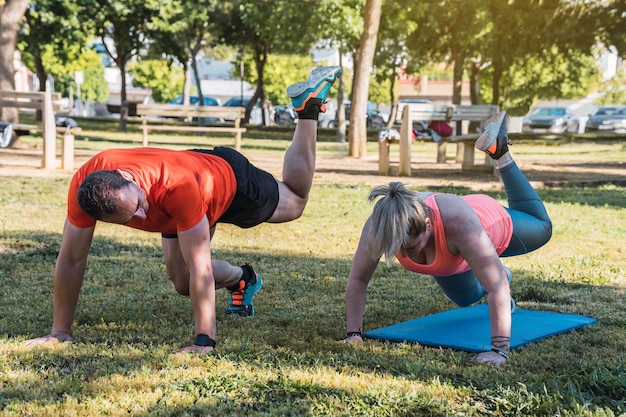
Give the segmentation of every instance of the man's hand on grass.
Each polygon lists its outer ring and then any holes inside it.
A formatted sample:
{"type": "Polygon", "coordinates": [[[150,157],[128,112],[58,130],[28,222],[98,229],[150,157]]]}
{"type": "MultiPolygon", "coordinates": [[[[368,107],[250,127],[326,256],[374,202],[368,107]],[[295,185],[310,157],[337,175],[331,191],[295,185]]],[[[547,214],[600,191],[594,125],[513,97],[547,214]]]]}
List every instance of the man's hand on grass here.
{"type": "Polygon", "coordinates": [[[63,342],[67,343],[71,343],[73,340],[72,336],[69,333],[60,331],[52,331],[50,334],[45,336],[28,340],[24,343],[28,347],[37,346],[63,342]]]}

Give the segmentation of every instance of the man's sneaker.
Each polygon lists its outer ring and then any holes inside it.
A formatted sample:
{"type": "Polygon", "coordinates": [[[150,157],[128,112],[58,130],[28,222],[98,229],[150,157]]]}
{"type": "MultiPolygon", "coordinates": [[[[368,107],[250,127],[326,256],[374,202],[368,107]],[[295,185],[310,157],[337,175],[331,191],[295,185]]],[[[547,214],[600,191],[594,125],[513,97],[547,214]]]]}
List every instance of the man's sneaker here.
{"type": "Polygon", "coordinates": [[[506,112],[502,111],[485,122],[482,133],[475,144],[476,148],[486,153],[494,159],[498,159],[503,155],[508,152],[508,146],[510,143],[508,138],[506,122],[507,118],[506,112]]]}
{"type": "Polygon", "coordinates": [[[312,70],[308,79],[306,82],[298,82],[287,87],[287,94],[291,99],[295,112],[304,110],[308,102],[312,99],[318,99],[320,104],[321,112],[325,112],[325,101],[329,91],[334,82],[341,73],[341,67],[337,66],[329,66],[316,68],[312,70]]]}
{"type": "MultiPolygon", "coordinates": [[[[231,315],[238,315],[243,317],[254,316],[253,296],[259,291],[262,286],[262,279],[260,275],[255,273],[256,277],[256,283],[252,285],[242,280],[239,281],[240,288],[231,292],[229,306],[226,311],[226,314],[231,315]]],[[[249,265],[245,265],[244,267],[249,267],[249,265]]]]}

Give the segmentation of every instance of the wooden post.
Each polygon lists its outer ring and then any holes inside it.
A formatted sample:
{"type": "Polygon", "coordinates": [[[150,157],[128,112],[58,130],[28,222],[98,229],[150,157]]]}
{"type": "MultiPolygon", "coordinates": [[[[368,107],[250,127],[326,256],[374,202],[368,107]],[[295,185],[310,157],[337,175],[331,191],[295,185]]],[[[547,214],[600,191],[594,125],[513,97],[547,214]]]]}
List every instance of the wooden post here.
{"type": "Polygon", "coordinates": [[[68,127],[67,130],[63,136],[62,143],[62,153],[61,168],[65,170],[73,170],[74,166],[74,136],[68,127]]]}
{"type": "Polygon", "coordinates": [[[145,114],[144,116],[143,114],[142,129],[142,146],[147,148],[148,144],[148,135],[147,114],[145,114]]]}
{"type": "MultiPolygon", "coordinates": [[[[240,151],[241,147],[241,135],[242,137],[241,131],[238,130],[240,127],[240,118],[236,116],[234,123],[234,125],[237,130],[234,134],[235,138],[235,150],[240,151]]],[[[244,118],[245,116],[245,109],[244,111],[244,118]]]]}
{"type": "Polygon", "coordinates": [[[44,169],[56,169],[56,128],[49,81],[46,81],[42,115],[42,132],[44,143],[44,152],[42,164],[44,169]]]}
{"type": "Polygon", "coordinates": [[[390,143],[386,138],[385,140],[378,140],[379,146],[379,166],[378,171],[379,175],[389,175],[389,151],[390,143]]]}
{"type": "Polygon", "coordinates": [[[412,130],[412,121],[410,107],[409,105],[405,105],[403,111],[403,116],[400,135],[399,146],[399,168],[398,172],[399,176],[411,176],[411,152],[412,130]]]}

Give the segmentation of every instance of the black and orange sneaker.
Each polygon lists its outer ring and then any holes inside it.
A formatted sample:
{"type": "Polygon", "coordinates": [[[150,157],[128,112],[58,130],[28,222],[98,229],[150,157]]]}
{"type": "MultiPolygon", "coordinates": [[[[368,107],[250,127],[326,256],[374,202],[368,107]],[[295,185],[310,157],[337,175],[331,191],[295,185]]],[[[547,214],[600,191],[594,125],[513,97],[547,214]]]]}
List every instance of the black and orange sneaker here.
{"type": "Polygon", "coordinates": [[[480,150],[488,154],[492,158],[496,160],[508,152],[508,146],[510,143],[507,132],[507,124],[506,126],[507,115],[505,111],[502,111],[486,121],[484,124],[482,133],[476,142],[475,147],[480,150]]]}
{"type": "Polygon", "coordinates": [[[226,315],[237,315],[243,317],[254,316],[253,296],[259,291],[262,286],[262,279],[260,275],[256,273],[250,265],[246,264],[241,266],[244,271],[244,275],[249,274],[256,278],[255,282],[246,280],[242,278],[238,284],[238,288],[230,291],[230,301],[229,306],[226,310],[226,315]]]}

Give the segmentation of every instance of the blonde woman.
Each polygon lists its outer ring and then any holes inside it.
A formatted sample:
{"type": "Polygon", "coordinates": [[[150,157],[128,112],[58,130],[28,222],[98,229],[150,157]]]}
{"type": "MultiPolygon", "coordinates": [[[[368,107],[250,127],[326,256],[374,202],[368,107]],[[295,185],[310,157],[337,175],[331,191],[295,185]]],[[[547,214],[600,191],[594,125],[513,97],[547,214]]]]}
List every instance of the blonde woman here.
{"type": "Polygon", "coordinates": [[[472,360],[501,366],[508,358],[510,345],[511,317],[515,304],[510,294],[511,271],[501,263],[500,258],[528,253],[542,246],[549,241],[552,233],[551,221],[541,200],[513,159],[509,151],[505,112],[501,112],[485,123],[484,131],[475,146],[494,158],[507,194],[508,207],[504,207],[491,197],[481,194],[461,196],[439,193],[420,193],[409,189],[397,181],[377,188],[369,194],[369,201],[377,200],[372,213],[364,225],[349,277],[345,295],[347,326],[346,343],[363,343],[362,334],[367,286],[380,260],[384,256],[389,266],[395,257],[408,270],[422,274],[432,275],[447,297],[461,307],[469,306],[487,295],[491,327],[491,350],[477,355],[472,360]]]}

